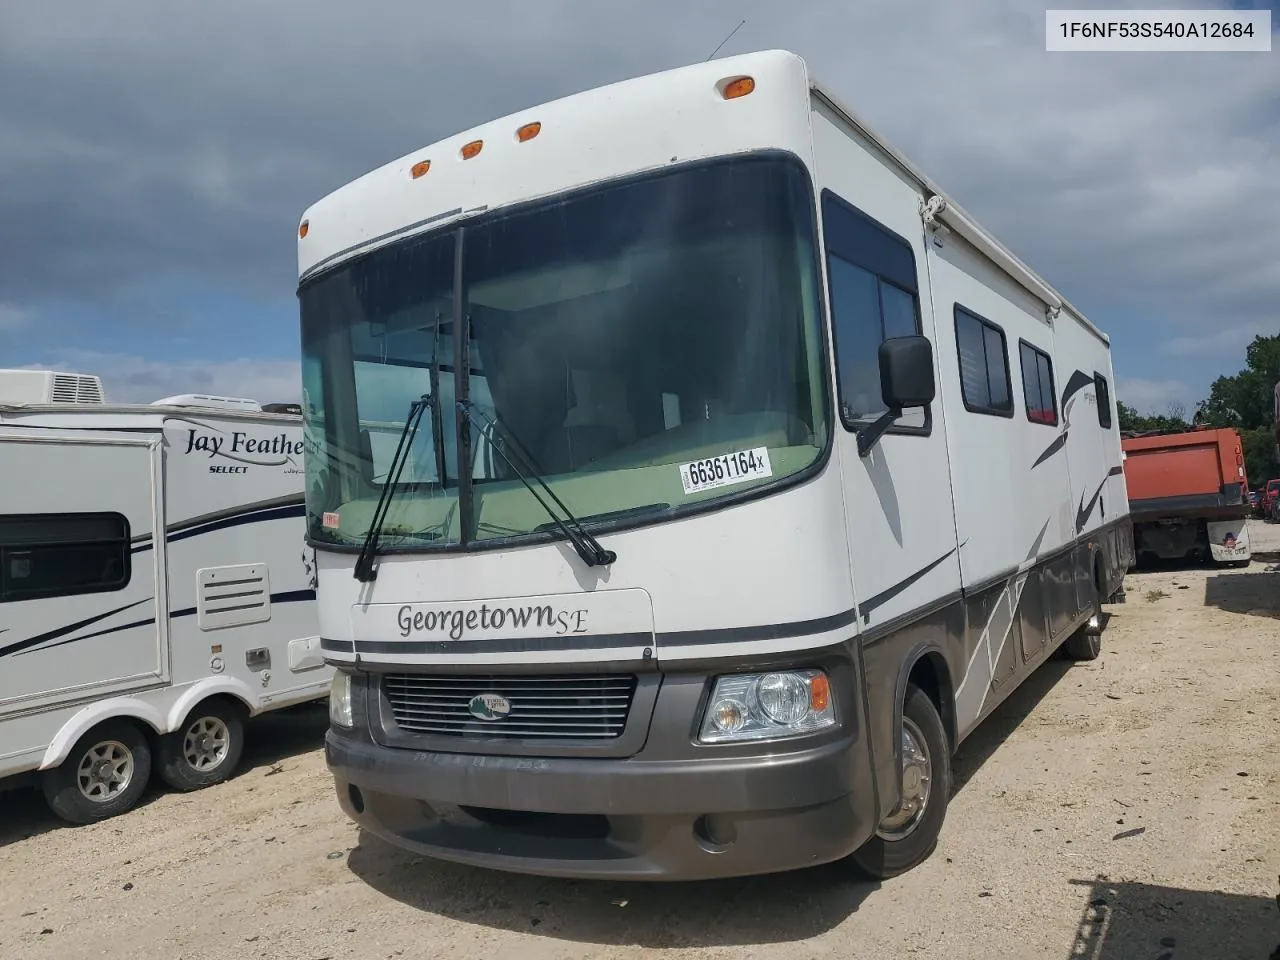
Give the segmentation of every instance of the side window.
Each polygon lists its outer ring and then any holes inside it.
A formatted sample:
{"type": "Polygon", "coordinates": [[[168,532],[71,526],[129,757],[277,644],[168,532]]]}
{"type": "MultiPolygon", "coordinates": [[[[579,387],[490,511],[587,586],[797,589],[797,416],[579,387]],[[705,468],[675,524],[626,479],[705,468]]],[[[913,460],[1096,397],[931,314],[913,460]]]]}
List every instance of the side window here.
{"type": "Polygon", "coordinates": [[[966,409],[972,412],[1007,417],[1013,416],[1013,405],[1005,334],[1001,328],[956,303],[954,309],[955,327],[963,401],[966,409]]]}
{"type": "Polygon", "coordinates": [[[1021,368],[1027,417],[1032,422],[1054,426],[1058,424],[1055,389],[1051,360],[1047,354],[1025,341],[1020,341],[1021,368]]]}
{"type": "MultiPolygon", "coordinates": [[[[849,430],[873,421],[885,412],[880,383],[878,349],[885,339],[922,333],[914,254],[908,242],[829,192],[823,192],[823,212],[839,405],[842,421],[849,430]]],[[[890,431],[927,434],[931,429],[931,411],[927,408],[906,411],[890,431]]]]}
{"type": "Polygon", "coordinates": [[[1095,389],[1098,411],[1099,425],[1104,429],[1110,430],[1112,426],[1112,412],[1108,381],[1101,373],[1095,373],[1095,389]]]}
{"type": "Polygon", "coordinates": [[[119,590],[128,584],[131,572],[130,530],[127,518],[117,513],[0,515],[0,603],[119,590]]]}

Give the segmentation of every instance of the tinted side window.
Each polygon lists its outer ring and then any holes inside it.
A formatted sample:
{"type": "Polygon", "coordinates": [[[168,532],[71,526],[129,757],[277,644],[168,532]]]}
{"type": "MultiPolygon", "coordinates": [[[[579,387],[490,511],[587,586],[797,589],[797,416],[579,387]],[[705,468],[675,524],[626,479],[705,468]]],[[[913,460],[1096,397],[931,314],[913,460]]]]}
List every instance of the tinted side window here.
{"type": "Polygon", "coordinates": [[[963,399],[967,410],[973,412],[1012,417],[1013,409],[1005,333],[1001,328],[957,304],[954,308],[956,337],[963,399]]]}
{"type": "Polygon", "coordinates": [[[1058,422],[1051,358],[1045,353],[1024,341],[1020,343],[1021,367],[1027,416],[1032,422],[1056,426],[1058,422]]]}
{"type": "MultiPolygon", "coordinates": [[[[921,334],[921,324],[914,254],[906,241],[828,191],[823,196],[823,211],[839,404],[842,420],[849,429],[873,420],[885,412],[879,374],[878,348],[884,339],[921,334]]],[[[908,410],[892,429],[913,432],[930,429],[929,410],[908,410]]]]}
{"type": "Polygon", "coordinates": [[[131,571],[130,533],[127,518],[117,513],[78,514],[0,515],[0,602],[7,602],[119,590],[128,584],[131,571]]]}
{"type": "Polygon", "coordinates": [[[1097,402],[1099,423],[1103,429],[1110,429],[1112,425],[1112,414],[1108,380],[1102,375],[1095,372],[1095,390],[1097,402]]]}

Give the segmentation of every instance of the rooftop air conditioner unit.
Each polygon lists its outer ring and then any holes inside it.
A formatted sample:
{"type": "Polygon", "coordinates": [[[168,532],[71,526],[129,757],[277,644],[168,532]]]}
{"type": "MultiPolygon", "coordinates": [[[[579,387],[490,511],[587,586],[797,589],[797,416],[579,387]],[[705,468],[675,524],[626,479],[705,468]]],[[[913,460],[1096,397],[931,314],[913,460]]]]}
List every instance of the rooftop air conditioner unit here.
{"type": "Polygon", "coordinates": [[[238,410],[261,412],[262,408],[259,402],[251,399],[199,394],[182,394],[164,398],[153,402],[153,406],[170,406],[238,410]]]}
{"type": "Polygon", "coordinates": [[[51,405],[103,404],[106,400],[100,376],[32,369],[0,369],[0,404],[13,405],[51,405]]]}

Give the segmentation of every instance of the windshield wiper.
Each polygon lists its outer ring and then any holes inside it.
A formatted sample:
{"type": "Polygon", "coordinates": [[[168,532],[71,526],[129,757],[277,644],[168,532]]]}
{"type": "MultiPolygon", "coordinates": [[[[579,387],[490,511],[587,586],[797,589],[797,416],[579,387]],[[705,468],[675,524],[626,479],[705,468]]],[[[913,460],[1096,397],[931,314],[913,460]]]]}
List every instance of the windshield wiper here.
{"type": "Polygon", "coordinates": [[[458,408],[477,426],[486,443],[506,462],[572,544],[583,562],[589,566],[609,565],[616,561],[616,553],[603,547],[553,491],[532,464],[532,459],[511,430],[495,415],[491,418],[478,410],[471,400],[458,400],[458,408]],[[503,446],[496,444],[490,433],[486,432],[476,418],[482,418],[493,431],[499,431],[524,463],[523,468],[512,460],[503,446]],[[535,480],[542,489],[562,510],[567,520],[560,518],[534,489],[529,479],[535,480]]]}
{"type": "Polygon", "coordinates": [[[377,550],[378,539],[393,497],[424,411],[429,406],[435,407],[434,397],[423,395],[411,403],[408,416],[400,434],[398,444],[372,518],[355,564],[353,575],[358,581],[366,583],[377,579],[373,564],[377,550]]]}

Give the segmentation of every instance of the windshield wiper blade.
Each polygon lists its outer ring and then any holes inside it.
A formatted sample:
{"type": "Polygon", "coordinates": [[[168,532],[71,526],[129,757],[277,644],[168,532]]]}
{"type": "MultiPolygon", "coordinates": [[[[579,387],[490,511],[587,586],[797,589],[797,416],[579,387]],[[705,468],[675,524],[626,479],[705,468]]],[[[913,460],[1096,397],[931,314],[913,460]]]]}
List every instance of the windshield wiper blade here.
{"type": "Polygon", "coordinates": [[[377,579],[373,564],[377,549],[379,536],[405,464],[424,411],[428,406],[436,406],[432,395],[423,395],[411,403],[408,415],[400,434],[396,450],[372,518],[354,567],[353,575],[358,581],[366,583],[377,579]]]}
{"type": "Polygon", "coordinates": [[[487,444],[509,465],[526,487],[572,544],[583,562],[589,566],[609,565],[616,561],[616,553],[605,548],[583,525],[549,486],[532,464],[532,459],[511,430],[495,414],[492,418],[482,412],[469,400],[459,400],[456,405],[474,423],[481,427],[479,431],[487,444]],[[504,440],[508,441],[519,458],[525,462],[523,467],[513,461],[503,446],[498,445],[476,420],[481,417],[493,430],[501,433],[504,440]],[[534,480],[564,513],[566,520],[559,517],[534,489],[530,479],[534,480]]]}

